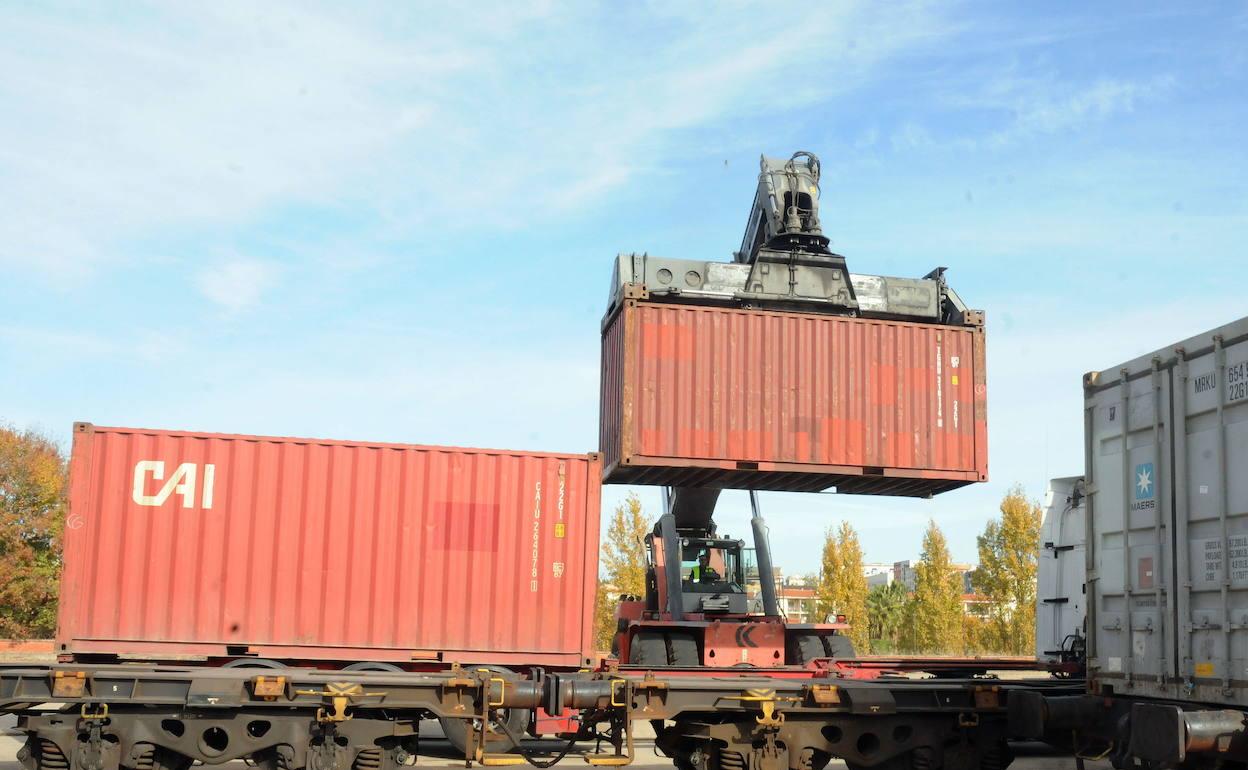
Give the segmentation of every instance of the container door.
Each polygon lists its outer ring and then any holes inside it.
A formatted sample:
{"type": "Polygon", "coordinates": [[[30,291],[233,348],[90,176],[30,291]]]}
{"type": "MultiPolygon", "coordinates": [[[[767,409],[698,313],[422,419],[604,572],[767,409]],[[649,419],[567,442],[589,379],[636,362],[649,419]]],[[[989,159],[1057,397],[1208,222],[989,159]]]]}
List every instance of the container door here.
{"type": "Polygon", "coordinates": [[[1087,637],[1084,622],[1085,516],[1083,479],[1079,477],[1051,479],[1046,497],[1046,506],[1037,571],[1036,650],[1037,658],[1057,661],[1064,651],[1070,651],[1079,637],[1087,637]]]}
{"type": "Polygon", "coordinates": [[[1171,532],[1172,511],[1171,498],[1169,420],[1171,397],[1171,374],[1155,365],[1152,370],[1121,376],[1100,390],[1089,391],[1085,408],[1087,479],[1092,493],[1088,502],[1089,621],[1089,673],[1122,692],[1123,686],[1158,694],[1174,671],[1174,618],[1170,593],[1174,578],[1171,532]]]}
{"type": "Polygon", "coordinates": [[[1248,343],[1241,340],[1224,347],[1222,337],[1214,337],[1212,347],[1177,366],[1176,381],[1176,474],[1182,482],[1176,490],[1178,542],[1186,544],[1179,571],[1182,583],[1192,587],[1179,597],[1178,612],[1183,621],[1178,645],[1180,674],[1195,698],[1207,701],[1246,704],[1244,683],[1248,676],[1248,343]]]}

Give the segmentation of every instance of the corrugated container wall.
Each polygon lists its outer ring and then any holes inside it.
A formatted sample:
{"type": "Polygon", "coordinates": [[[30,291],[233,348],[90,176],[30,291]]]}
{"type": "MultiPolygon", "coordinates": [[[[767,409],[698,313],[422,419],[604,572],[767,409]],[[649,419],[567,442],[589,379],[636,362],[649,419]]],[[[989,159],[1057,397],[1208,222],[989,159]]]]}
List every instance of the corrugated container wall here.
{"type": "Polygon", "coordinates": [[[58,647],[62,654],[198,655],[312,659],[583,665],[591,654],[592,613],[596,582],[601,469],[596,455],[571,455],[108,428],[77,424],[72,452],[70,506],[65,532],[58,647]]]}
{"type": "Polygon", "coordinates": [[[1247,707],[1248,698],[1248,319],[1244,319],[1133,361],[1085,376],[1085,450],[1088,502],[1089,680],[1094,692],[1113,692],[1247,707]]]}
{"type": "Polygon", "coordinates": [[[844,493],[926,496],[987,479],[987,434],[984,328],[860,319],[836,316],[625,300],[605,322],[603,336],[600,441],[607,483],[696,485],[794,491],[820,491],[834,486],[844,493]]]}

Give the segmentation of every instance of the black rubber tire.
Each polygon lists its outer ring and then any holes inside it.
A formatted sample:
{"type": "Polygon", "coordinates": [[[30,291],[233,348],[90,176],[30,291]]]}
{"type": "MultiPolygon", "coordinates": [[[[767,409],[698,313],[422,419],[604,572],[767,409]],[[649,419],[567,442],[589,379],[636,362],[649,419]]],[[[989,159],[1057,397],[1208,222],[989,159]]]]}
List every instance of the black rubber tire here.
{"type": "Polygon", "coordinates": [[[664,667],[668,665],[668,659],[666,645],[663,635],[659,633],[646,631],[639,631],[634,634],[629,647],[629,665],[664,667]]]}
{"type": "Polygon", "coordinates": [[[849,637],[839,634],[824,634],[821,640],[828,658],[839,659],[856,658],[856,653],[852,641],[849,637]]]}
{"type": "Polygon", "coordinates": [[[696,640],[692,635],[684,633],[669,633],[667,637],[668,661],[670,665],[678,667],[700,667],[702,663],[696,640]]]}
{"type": "Polygon", "coordinates": [[[803,666],[812,661],[819,658],[827,657],[827,652],[818,634],[814,633],[798,633],[792,635],[789,640],[789,664],[803,666]]]}

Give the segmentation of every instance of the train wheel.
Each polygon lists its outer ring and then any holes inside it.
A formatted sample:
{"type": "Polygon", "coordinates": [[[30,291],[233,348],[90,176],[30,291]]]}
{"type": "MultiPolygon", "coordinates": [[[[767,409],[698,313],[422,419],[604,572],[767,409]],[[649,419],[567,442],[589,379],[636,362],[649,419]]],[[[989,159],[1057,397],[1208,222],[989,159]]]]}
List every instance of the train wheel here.
{"type": "MultiPolygon", "coordinates": [[[[491,753],[503,753],[512,751],[519,745],[510,735],[521,736],[527,728],[531,713],[528,709],[497,708],[489,711],[489,719],[485,727],[485,736],[486,750],[491,753]]],[[[466,751],[471,737],[469,720],[456,718],[440,718],[439,722],[447,739],[456,750],[462,754],[466,751]]],[[[501,667],[487,666],[489,670],[506,675],[513,674],[510,670],[501,667]]]]}
{"type": "MultiPolygon", "coordinates": [[[[517,742],[510,737],[504,729],[504,725],[512,733],[518,736],[526,729],[529,715],[526,709],[492,709],[486,729],[486,750],[491,753],[504,753],[512,751],[518,746],[517,742]]],[[[465,754],[470,738],[469,720],[456,718],[443,718],[439,720],[447,739],[459,754],[465,754]]]]}
{"type": "Polygon", "coordinates": [[[396,665],[384,662],[360,661],[345,666],[342,670],[347,671],[365,671],[388,672],[393,672],[404,673],[403,669],[396,665]]]}
{"type": "Polygon", "coordinates": [[[677,667],[697,667],[702,663],[695,638],[691,634],[679,633],[667,634],[667,650],[669,654],[669,664],[677,667]]]}
{"type": "Polygon", "coordinates": [[[193,761],[192,759],[176,752],[162,747],[157,747],[153,753],[151,766],[152,770],[185,770],[191,766],[193,761]]]}
{"type": "Polygon", "coordinates": [[[288,667],[274,660],[261,658],[239,658],[226,662],[221,668],[269,669],[281,669],[288,667]]]}
{"type": "Polygon", "coordinates": [[[820,750],[812,749],[805,749],[810,752],[809,757],[809,765],[812,770],[823,770],[830,762],[832,758],[831,754],[820,750]]]}
{"type": "Polygon", "coordinates": [[[259,770],[291,770],[290,761],[293,754],[290,746],[278,746],[268,748],[253,754],[247,762],[259,770]]]}
{"type": "Polygon", "coordinates": [[[911,751],[900,754],[873,766],[871,768],[846,761],[847,770],[917,770],[918,763],[914,762],[914,756],[915,752],[911,751]]]}
{"type": "MultiPolygon", "coordinates": [[[[150,744],[138,744],[135,749],[147,748],[147,750],[134,756],[134,768],[142,768],[142,770],[186,770],[192,765],[193,759],[172,750],[150,744]]],[[[127,762],[123,762],[122,766],[127,766],[127,762]]]]}

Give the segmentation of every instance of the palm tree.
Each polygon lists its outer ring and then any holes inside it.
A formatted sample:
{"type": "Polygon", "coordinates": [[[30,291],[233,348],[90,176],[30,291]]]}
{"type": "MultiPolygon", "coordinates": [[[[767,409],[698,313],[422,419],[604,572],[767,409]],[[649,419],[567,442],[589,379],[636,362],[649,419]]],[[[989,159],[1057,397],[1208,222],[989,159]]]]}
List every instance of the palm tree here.
{"type": "Polygon", "coordinates": [[[885,642],[888,650],[895,649],[898,631],[907,597],[904,585],[900,582],[895,581],[887,584],[875,586],[869,593],[867,599],[867,610],[872,640],[885,642]]]}

